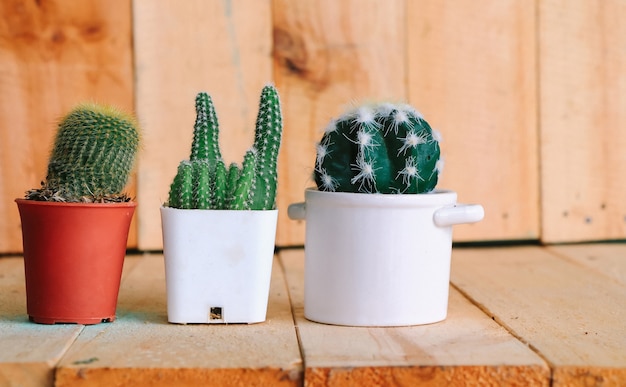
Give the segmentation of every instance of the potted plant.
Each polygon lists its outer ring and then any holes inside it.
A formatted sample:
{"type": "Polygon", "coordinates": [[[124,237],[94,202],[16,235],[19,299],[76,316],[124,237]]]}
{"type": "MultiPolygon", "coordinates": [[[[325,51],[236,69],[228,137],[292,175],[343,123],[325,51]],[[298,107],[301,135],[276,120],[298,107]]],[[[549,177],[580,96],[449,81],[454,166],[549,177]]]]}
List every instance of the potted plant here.
{"type": "Polygon", "coordinates": [[[415,109],[405,104],[379,103],[359,106],[348,111],[330,123],[318,144],[314,173],[317,189],[312,188],[305,190],[305,202],[290,205],[289,216],[293,219],[306,219],[304,312],[307,319],[323,323],[357,326],[399,326],[432,323],[445,319],[447,311],[451,249],[452,225],[479,221],[485,213],[480,205],[457,205],[455,191],[435,190],[442,165],[438,135],[415,109]]]}
{"type": "Polygon", "coordinates": [[[77,106],[60,121],[48,165],[46,178],[40,188],[28,191],[25,199],[16,199],[22,226],[27,305],[27,312],[31,321],[44,324],[65,323],[94,324],[114,320],[122,269],[130,224],[136,205],[123,190],[133,167],[140,139],[135,118],[112,107],[88,103],[77,106]]]}
{"type": "Polygon", "coordinates": [[[275,243],[277,212],[275,205],[277,182],[277,160],[282,134],[282,118],[278,93],[274,86],[263,87],[256,124],[254,144],[246,153],[241,166],[235,163],[226,166],[221,156],[219,144],[219,125],[211,97],[202,91],[196,98],[196,119],[190,157],[180,163],[170,188],[168,200],[161,208],[166,278],[168,322],[175,323],[255,323],[265,321],[275,243]]]}

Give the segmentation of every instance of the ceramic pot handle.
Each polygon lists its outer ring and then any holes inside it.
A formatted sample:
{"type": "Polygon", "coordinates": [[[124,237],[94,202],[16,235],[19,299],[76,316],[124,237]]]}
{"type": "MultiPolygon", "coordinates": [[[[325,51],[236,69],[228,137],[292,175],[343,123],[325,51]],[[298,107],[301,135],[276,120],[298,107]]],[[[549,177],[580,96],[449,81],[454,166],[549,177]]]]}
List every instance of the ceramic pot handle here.
{"type": "Polygon", "coordinates": [[[480,221],[484,218],[484,209],[481,205],[475,204],[455,204],[457,205],[442,208],[436,211],[435,211],[433,219],[436,226],[441,227],[447,227],[459,224],[472,223],[480,221]]]}
{"type": "Polygon", "coordinates": [[[288,217],[293,220],[304,220],[306,216],[306,205],[303,201],[298,203],[294,203],[288,206],[288,217]]]}

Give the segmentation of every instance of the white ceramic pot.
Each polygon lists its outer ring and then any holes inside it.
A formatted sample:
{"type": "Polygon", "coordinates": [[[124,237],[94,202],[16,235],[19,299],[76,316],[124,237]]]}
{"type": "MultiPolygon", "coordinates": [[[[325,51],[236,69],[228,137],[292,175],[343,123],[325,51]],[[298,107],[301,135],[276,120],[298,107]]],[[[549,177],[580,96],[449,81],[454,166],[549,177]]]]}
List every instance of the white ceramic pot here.
{"type": "Polygon", "coordinates": [[[484,215],[483,206],[456,204],[457,194],[451,191],[437,191],[426,194],[395,195],[323,192],[308,188],[305,193],[305,202],[293,204],[289,207],[289,218],[306,220],[304,313],[306,318],[321,323],[355,326],[401,326],[433,323],[446,319],[447,311],[453,225],[480,221],[484,215]]]}
{"type": "Polygon", "coordinates": [[[209,210],[187,210],[161,207],[166,280],[168,321],[172,323],[256,323],[265,321],[267,308],[274,251],[278,210],[256,211],[209,210]]]}

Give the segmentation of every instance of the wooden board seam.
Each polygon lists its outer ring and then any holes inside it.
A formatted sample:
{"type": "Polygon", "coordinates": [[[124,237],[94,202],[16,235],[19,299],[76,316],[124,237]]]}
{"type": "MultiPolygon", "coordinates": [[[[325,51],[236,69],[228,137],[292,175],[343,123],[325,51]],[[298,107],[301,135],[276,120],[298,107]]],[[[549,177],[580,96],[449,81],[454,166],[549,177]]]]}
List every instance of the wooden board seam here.
{"type": "MultiPolygon", "coordinates": [[[[298,324],[297,325],[296,314],[294,309],[294,305],[292,297],[292,293],[290,289],[287,281],[285,279],[288,299],[289,301],[292,319],[297,340],[302,364],[302,371],[303,373],[302,378],[303,381],[304,379],[306,368],[306,364],[301,337],[298,324]]],[[[279,251],[277,251],[276,255],[278,259],[276,261],[280,266],[281,273],[282,273],[284,278],[288,278],[287,277],[286,269],[279,251]]]]}
{"type": "Polygon", "coordinates": [[[512,336],[519,341],[525,345],[547,364],[550,371],[550,375],[551,381],[553,378],[554,364],[547,359],[537,348],[518,334],[500,318],[493,313],[483,304],[479,302],[473,298],[466,292],[462,288],[457,286],[451,281],[451,286],[456,290],[471,303],[481,310],[484,313],[504,329],[512,336]]]}

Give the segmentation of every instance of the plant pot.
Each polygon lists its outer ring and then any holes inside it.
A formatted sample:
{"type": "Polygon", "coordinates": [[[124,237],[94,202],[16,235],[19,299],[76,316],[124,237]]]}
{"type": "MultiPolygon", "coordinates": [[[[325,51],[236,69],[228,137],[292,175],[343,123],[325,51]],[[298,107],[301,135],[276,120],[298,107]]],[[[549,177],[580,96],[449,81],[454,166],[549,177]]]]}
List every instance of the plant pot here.
{"type": "Polygon", "coordinates": [[[172,323],[256,323],[265,321],[267,308],[274,251],[278,210],[255,211],[179,209],[161,207],[166,280],[168,321],[172,323]]]}
{"type": "Polygon", "coordinates": [[[306,219],[304,313],[306,318],[321,323],[355,326],[402,326],[434,323],[445,319],[447,314],[452,234],[452,225],[480,221],[485,214],[481,205],[456,205],[457,193],[450,191],[437,191],[426,194],[394,195],[330,192],[308,189],[305,193],[305,203],[291,204],[288,215],[293,219],[306,219]]]}
{"type": "Polygon", "coordinates": [[[22,227],[27,303],[27,312],[31,321],[46,324],[64,323],[93,324],[114,321],[123,264],[126,251],[129,228],[136,206],[135,202],[119,203],[61,203],[16,199],[21,219],[22,227]]]}

